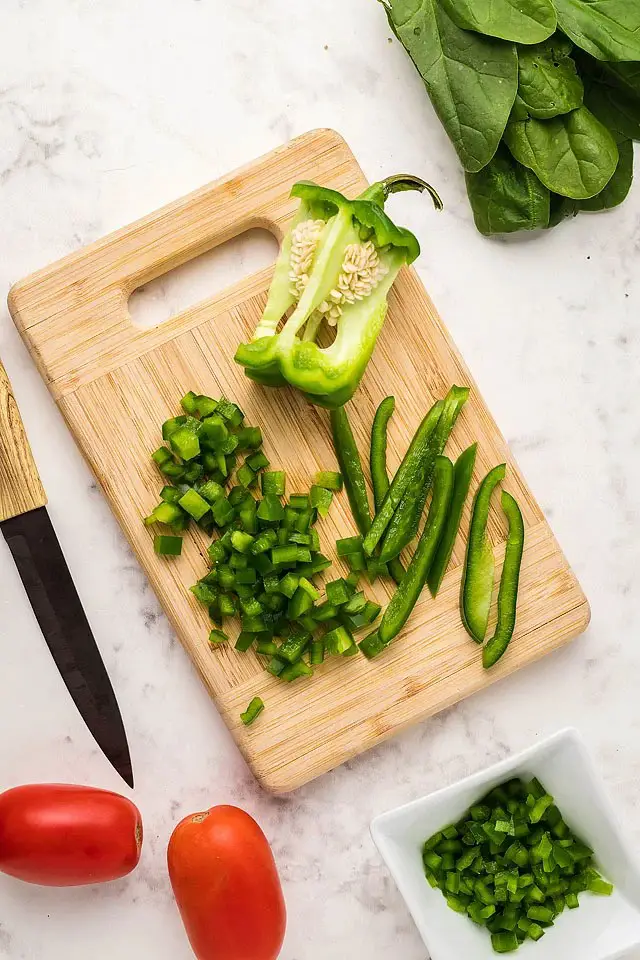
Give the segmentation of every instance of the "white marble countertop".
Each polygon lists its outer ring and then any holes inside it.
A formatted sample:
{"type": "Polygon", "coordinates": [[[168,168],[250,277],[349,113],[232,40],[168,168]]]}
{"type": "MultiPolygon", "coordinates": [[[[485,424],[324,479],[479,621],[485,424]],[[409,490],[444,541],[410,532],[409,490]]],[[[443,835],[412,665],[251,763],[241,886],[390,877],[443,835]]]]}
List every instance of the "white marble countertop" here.
{"type": "MultiPolygon", "coordinates": [[[[390,37],[383,12],[373,0],[233,0],[109,0],[3,0],[0,12],[0,282],[3,298],[14,280],[312,127],[333,126],[346,137],[370,178],[406,169],[429,178],[440,190],[447,209],[437,219],[427,202],[404,204],[405,218],[423,241],[419,269],[592,602],[593,618],[588,634],[554,655],[282,800],[269,798],[256,786],[171,629],[4,309],[0,323],[0,353],[11,377],[50,502],[51,514],[118,694],[128,730],[147,838],[140,867],[129,879],[110,885],[73,891],[28,887],[0,876],[0,957],[30,960],[188,959],[191,955],[172,901],[164,865],[166,844],[174,823],[187,813],[218,802],[238,803],[257,817],[273,844],[288,901],[289,927],[282,960],[358,957],[424,960],[425,948],[367,833],[371,816],[467,774],[566,725],[576,725],[591,746],[620,813],[640,850],[640,638],[640,429],[637,416],[640,385],[640,187],[617,212],[580,219],[533,241],[486,242],[473,229],[459,166],[407,57],[390,37]]],[[[4,543],[0,541],[0,788],[34,780],[84,782],[119,790],[124,787],[98,750],[60,682],[4,543]]]]}

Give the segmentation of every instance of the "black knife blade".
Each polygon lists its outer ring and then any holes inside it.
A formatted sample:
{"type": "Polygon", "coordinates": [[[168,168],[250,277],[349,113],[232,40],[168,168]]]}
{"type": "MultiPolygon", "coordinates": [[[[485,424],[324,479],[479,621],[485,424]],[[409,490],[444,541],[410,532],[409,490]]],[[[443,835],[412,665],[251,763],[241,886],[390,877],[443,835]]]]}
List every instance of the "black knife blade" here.
{"type": "Polygon", "coordinates": [[[56,535],[45,507],[41,507],[0,522],[0,527],[11,552],[43,635],[66,686],[90,731],[106,756],[128,785],[133,787],[134,783],[128,743],[117,700],[56,535]]]}

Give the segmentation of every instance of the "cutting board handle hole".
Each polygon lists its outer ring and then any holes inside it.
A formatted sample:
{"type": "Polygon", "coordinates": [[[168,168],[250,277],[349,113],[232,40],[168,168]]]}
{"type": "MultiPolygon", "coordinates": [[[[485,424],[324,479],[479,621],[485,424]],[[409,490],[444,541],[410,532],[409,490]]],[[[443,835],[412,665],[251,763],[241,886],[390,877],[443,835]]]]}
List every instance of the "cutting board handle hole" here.
{"type": "Polygon", "coordinates": [[[134,290],[129,299],[128,308],[132,323],[139,328],[148,329],[156,327],[198,303],[209,298],[274,263],[279,251],[279,244],[273,233],[263,228],[252,228],[134,290]]]}

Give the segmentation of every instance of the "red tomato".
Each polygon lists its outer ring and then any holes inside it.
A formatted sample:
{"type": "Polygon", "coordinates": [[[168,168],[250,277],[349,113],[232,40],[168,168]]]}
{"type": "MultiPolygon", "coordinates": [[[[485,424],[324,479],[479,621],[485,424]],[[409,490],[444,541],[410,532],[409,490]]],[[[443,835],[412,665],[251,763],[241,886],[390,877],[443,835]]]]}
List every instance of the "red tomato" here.
{"type": "Polygon", "coordinates": [[[0,871],[27,882],[51,886],[69,886],[91,884],[118,879],[130,873],[138,864],[142,842],[142,823],[139,811],[128,799],[111,792],[83,786],[52,784],[38,784],[17,787],[0,794],[0,871]]]}
{"type": "Polygon", "coordinates": [[[198,960],[275,960],[280,952],[286,928],[286,909],[275,862],[267,840],[257,823],[243,810],[230,806],[216,806],[205,812],[188,816],[174,830],[168,849],[168,867],[174,894],[193,950],[198,960]]]}

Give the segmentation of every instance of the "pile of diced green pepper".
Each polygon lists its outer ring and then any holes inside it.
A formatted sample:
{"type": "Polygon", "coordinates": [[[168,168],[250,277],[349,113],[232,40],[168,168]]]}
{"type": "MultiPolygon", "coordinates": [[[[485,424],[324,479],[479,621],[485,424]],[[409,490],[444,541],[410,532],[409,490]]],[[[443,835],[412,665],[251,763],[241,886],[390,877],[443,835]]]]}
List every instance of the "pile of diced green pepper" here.
{"type": "MultiPolygon", "coordinates": [[[[223,629],[225,618],[240,616],[242,628],[234,647],[243,653],[250,649],[267,658],[266,669],[286,682],[313,674],[313,666],[323,662],[326,654],[349,656],[359,652],[353,633],[373,623],[382,609],[357,588],[361,572],[374,579],[378,565],[365,559],[360,536],[337,541],[338,555],[346,560],[351,574],[327,583],[324,599],[312,578],[332,565],[321,552],[315,522],[329,512],[334,492],[342,488],[342,475],[329,471],[318,472],[308,493],[293,493],[285,501],[286,479],[284,471],[266,469],[270,464],[262,449],[261,429],[244,425],[244,415],[236,404],[189,392],[181,401],[185,414],[166,421],[161,429],[165,444],[151,456],[162,473],[173,482],[161,489],[161,501],[145,520],[146,525],[163,524],[172,528],[172,535],[157,535],[153,541],[157,553],[171,556],[181,554],[181,535],[192,521],[209,534],[218,534],[208,549],[212,569],[190,590],[207,607],[214,626],[209,636],[212,645],[229,641],[223,629]],[[238,466],[237,454],[245,451],[244,462],[238,466]],[[227,485],[235,471],[235,482],[227,494],[227,485]],[[259,484],[262,496],[253,495],[259,484]]],[[[259,712],[247,710],[243,723],[251,722],[259,712]]]]}
{"type": "Polygon", "coordinates": [[[517,778],[493,789],[458,822],[435,834],[423,846],[423,862],[427,879],[432,887],[440,889],[450,908],[490,931],[493,948],[498,953],[513,952],[526,940],[538,941],[564,910],[579,908],[579,894],[586,891],[603,896],[611,895],[613,887],[603,879],[594,864],[593,851],[570,830],[553,799],[536,778],[527,783],[517,778]]]}
{"type": "MultiPolygon", "coordinates": [[[[232,520],[208,549],[212,570],[191,588],[196,597],[208,607],[211,618],[220,628],[224,617],[240,615],[242,628],[235,645],[237,650],[244,652],[251,648],[268,659],[265,669],[285,682],[313,674],[313,666],[323,662],[327,653],[338,656],[357,654],[354,632],[372,623],[380,613],[380,605],[367,599],[363,591],[357,590],[358,572],[327,582],[325,599],[312,579],[330,566],[330,560],[320,552],[319,538],[314,524],[322,508],[311,504],[323,499],[306,494],[293,494],[283,503],[284,474],[278,482],[278,493],[270,493],[273,474],[265,473],[261,477],[263,497],[257,501],[248,490],[244,492],[238,521],[232,520]]],[[[212,643],[226,642],[228,638],[222,629],[213,629],[210,639],[212,643]]],[[[339,474],[325,475],[315,478],[337,485],[339,474]]],[[[228,499],[236,500],[233,489],[228,499]]]]}

